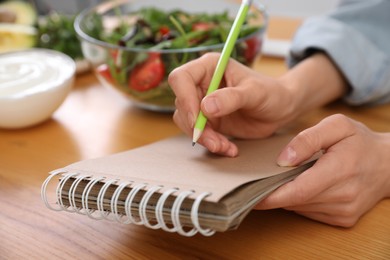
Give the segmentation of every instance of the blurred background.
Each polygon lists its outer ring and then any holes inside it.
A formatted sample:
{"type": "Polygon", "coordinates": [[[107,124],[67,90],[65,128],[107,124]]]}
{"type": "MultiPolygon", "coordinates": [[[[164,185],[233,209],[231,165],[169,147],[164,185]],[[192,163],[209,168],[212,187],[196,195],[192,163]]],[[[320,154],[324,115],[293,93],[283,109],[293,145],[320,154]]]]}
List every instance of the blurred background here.
{"type": "Polygon", "coordinates": [[[84,9],[87,7],[96,5],[98,3],[104,1],[102,0],[65,0],[67,1],[61,0],[29,0],[29,2],[33,3],[36,7],[39,13],[41,14],[45,14],[51,11],[52,10],[54,10],[60,13],[69,14],[75,14],[84,9]]]}
{"type": "Polygon", "coordinates": [[[321,14],[330,10],[336,6],[339,0],[318,0],[314,1],[310,0],[295,0],[291,1],[281,0],[262,0],[261,2],[265,4],[268,10],[271,15],[279,16],[298,17],[308,17],[308,16],[321,14]]]}
{"type": "MultiPolygon", "coordinates": [[[[261,2],[265,4],[267,8],[271,15],[279,16],[298,17],[307,17],[307,16],[320,14],[328,11],[332,9],[340,0],[318,0],[314,1],[310,0],[296,0],[292,1],[280,0],[262,0],[261,2]]],[[[50,10],[56,10],[60,12],[67,13],[76,13],[81,10],[88,6],[94,5],[102,1],[102,0],[33,0],[38,7],[41,13],[44,13],[50,10]]]]}
{"type": "MultiPolygon", "coordinates": [[[[93,72],[101,84],[116,90],[141,108],[162,112],[174,112],[175,96],[170,87],[167,79],[171,71],[189,61],[211,51],[220,51],[232,24],[241,0],[225,0],[221,1],[199,0],[133,0],[129,1],[89,0],[0,0],[0,53],[4,53],[35,48],[50,49],[66,54],[76,62],[77,74],[93,72]],[[96,11],[82,12],[75,23],[75,15],[88,8],[104,3],[105,9],[103,13],[96,11]],[[183,11],[195,13],[189,16],[183,11]],[[168,53],[169,49],[176,49],[168,53]]],[[[288,56],[293,35],[272,34],[272,28],[279,27],[284,31],[294,33],[305,17],[326,13],[338,4],[339,0],[296,0],[292,1],[278,0],[257,0],[251,8],[251,21],[245,24],[240,32],[242,39],[236,42],[232,57],[246,66],[252,66],[256,58],[262,55],[284,58],[288,56]],[[260,3],[264,4],[269,15],[264,15],[263,7],[260,3]]]]}

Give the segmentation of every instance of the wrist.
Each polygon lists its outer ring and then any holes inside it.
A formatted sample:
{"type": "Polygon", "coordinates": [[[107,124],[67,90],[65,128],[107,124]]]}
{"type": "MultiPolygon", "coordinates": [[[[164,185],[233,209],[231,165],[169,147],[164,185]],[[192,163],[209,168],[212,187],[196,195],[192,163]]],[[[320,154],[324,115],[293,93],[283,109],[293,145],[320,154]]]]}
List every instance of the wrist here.
{"type": "Polygon", "coordinates": [[[279,79],[282,85],[286,87],[287,91],[291,94],[292,104],[295,116],[297,116],[312,109],[320,107],[333,101],[345,95],[348,89],[348,84],[344,77],[338,69],[326,54],[319,52],[307,58],[291,69],[279,79]]]}
{"type": "Polygon", "coordinates": [[[296,118],[300,115],[309,110],[304,101],[308,96],[305,89],[304,90],[303,85],[298,78],[293,75],[286,74],[279,78],[278,80],[283,92],[285,93],[289,101],[288,106],[288,115],[292,120],[296,118]]]}
{"type": "Polygon", "coordinates": [[[304,112],[305,108],[300,100],[303,100],[305,95],[296,85],[300,83],[294,82],[293,83],[294,77],[290,81],[288,77],[281,76],[283,77],[278,78],[277,81],[280,87],[279,95],[284,97],[282,99],[284,104],[283,107],[284,114],[284,118],[289,119],[286,121],[292,121],[296,119],[300,115],[304,112]]]}

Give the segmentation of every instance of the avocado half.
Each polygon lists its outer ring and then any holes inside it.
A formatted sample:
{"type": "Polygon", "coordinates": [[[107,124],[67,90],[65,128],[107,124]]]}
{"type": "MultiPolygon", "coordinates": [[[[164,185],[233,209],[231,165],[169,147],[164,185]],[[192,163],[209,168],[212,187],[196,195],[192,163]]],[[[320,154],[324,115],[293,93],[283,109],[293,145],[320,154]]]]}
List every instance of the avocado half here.
{"type": "Polygon", "coordinates": [[[29,25],[33,26],[36,23],[37,19],[37,14],[35,10],[31,4],[27,2],[17,1],[6,1],[0,4],[0,9],[1,17],[3,17],[4,21],[0,19],[0,23],[13,23],[18,24],[29,25]]]}
{"type": "Polygon", "coordinates": [[[37,16],[35,9],[30,4],[26,2],[16,1],[7,1],[0,4],[0,49],[0,53],[5,52],[34,47],[36,43],[36,37],[37,31],[34,26],[36,22],[37,16]]]}
{"type": "Polygon", "coordinates": [[[14,24],[0,23],[0,53],[29,48],[34,47],[36,43],[36,35],[37,33],[35,28],[31,26],[22,25],[18,24],[14,24]]]}

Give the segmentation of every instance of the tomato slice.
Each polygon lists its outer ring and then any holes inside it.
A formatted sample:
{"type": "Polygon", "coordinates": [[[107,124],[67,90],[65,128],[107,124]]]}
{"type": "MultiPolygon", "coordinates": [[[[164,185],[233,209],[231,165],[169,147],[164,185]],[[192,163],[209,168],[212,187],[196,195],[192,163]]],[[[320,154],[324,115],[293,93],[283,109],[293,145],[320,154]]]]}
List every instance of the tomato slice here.
{"type": "Polygon", "coordinates": [[[130,76],[129,88],[139,91],[147,91],[154,88],[158,86],[163,79],[165,74],[165,68],[159,53],[152,53],[147,60],[143,63],[138,65],[131,71],[130,76]]]}
{"type": "Polygon", "coordinates": [[[107,81],[111,83],[113,82],[113,79],[108,66],[109,65],[104,64],[100,65],[100,66],[96,68],[97,73],[107,81]]]}
{"type": "Polygon", "coordinates": [[[258,52],[261,47],[261,43],[260,40],[255,37],[254,37],[247,39],[245,42],[247,46],[244,52],[244,56],[247,62],[252,62],[255,58],[258,52]]]}
{"type": "Polygon", "coordinates": [[[160,34],[163,36],[168,35],[170,32],[170,28],[168,26],[164,25],[160,27],[159,30],[160,34]]]}

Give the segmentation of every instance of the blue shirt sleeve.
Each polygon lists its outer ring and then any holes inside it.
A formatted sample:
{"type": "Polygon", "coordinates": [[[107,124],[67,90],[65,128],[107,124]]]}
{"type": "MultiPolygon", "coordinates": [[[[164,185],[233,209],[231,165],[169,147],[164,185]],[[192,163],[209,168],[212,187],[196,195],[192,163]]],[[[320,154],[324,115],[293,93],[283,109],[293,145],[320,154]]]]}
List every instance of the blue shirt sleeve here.
{"type": "Polygon", "coordinates": [[[310,18],[306,20],[297,32],[293,40],[288,61],[289,66],[293,66],[307,57],[316,50],[320,50],[326,53],[332,60],[346,78],[351,87],[351,91],[345,96],[345,101],[353,105],[370,104],[380,104],[390,102],[390,0],[348,0],[346,1],[341,1],[340,6],[334,11],[324,16],[310,18]]]}

